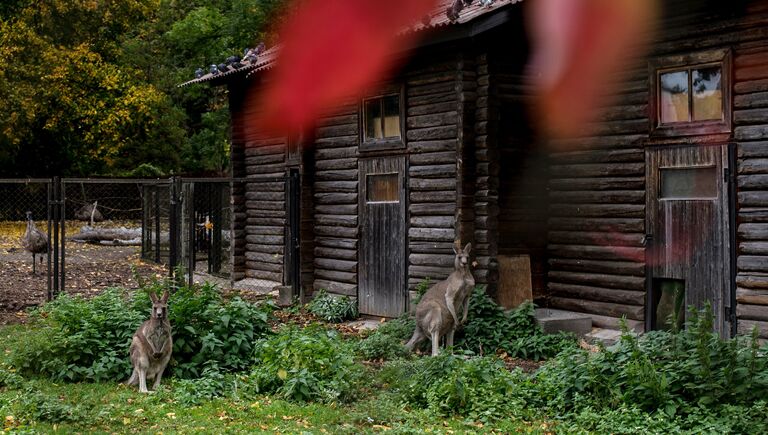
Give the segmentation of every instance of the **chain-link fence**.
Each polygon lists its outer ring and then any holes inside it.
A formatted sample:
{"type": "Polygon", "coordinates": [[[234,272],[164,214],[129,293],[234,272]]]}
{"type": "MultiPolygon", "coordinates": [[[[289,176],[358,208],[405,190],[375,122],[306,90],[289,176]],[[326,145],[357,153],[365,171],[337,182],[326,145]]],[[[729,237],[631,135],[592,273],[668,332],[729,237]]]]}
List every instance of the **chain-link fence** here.
{"type": "Polygon", "coordinates": [[[283,284],[285,241],[297,238],[287,233],[283,200],[287,186],[285,179],[197,179],[176,177],[171,179],[0,179],[0,296],[0,324],[4,314],[40,303],[61,291],[73,294],[92,295],[111,287],[137,288],[142,281],[166,278],[173,270],[179,279],[189,282],[214,282],[222,287],[261,292],[283,284]],[[34,274],[32,253],[21,240],[31,225],[41,231],[47,241],[47,248],[35,254],[34,274]],[[32,223],[26,221],[27,212],[32,212],[32,223]]]}

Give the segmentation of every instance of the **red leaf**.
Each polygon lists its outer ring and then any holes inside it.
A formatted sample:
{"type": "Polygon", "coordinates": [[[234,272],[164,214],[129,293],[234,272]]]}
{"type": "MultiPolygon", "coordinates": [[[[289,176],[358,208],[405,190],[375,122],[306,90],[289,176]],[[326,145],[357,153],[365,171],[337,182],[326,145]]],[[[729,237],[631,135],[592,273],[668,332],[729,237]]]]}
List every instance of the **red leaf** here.
{"type": "Polygon", "coordinates": [[[340,104],[347,98],[357,96],[387,76],[396,65],[396,53],[410,44],[414,37],[413,32],[401,33],[405,27],[416,22],[434,6],[435,0],[307,0],[280,32],[283,44],[277,65],[266,83],[270,83],[261,96],[261,106],[265,111],[259,126],[273,133],[286,133],[306,126],[327,109],[340,104]]]}
{"type": "Polygon", "coordinates": [[[596,110],[615,87],[618,75],[630,60],[640,58],[651,35],[653,19],[657,12],[656,0],[538,0],[532,4],[531,13],[534,47],[534,56],[531,70],[540,94],[538,117],[542,128],[552,136],[572,136],[583,131],[585,123],[594,120],[596,110]]]}

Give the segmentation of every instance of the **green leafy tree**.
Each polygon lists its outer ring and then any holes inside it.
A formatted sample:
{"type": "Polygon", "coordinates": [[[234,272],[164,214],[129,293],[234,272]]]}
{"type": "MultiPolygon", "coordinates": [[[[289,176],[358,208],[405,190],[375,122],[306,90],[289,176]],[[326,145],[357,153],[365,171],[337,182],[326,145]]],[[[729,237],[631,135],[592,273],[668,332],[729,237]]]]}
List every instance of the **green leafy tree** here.
{"type": "Polygon", "coordinates": [[[217,63],[264,38],[264,30],[281,2],[274,0],[217,0],[182,2],[174,0],[123,0],[116,2],[85,0],[17,0],[4,3],[0,9],[0,97],[6,106],[0,118],[0,176],[97,175],[122,175],[134,172],[145,163],[163,173],[222,173],[228,168],[228,110],[225,90],[201,85],[179,89],[178,84],[191,79],[196,68],[217,63]]]}

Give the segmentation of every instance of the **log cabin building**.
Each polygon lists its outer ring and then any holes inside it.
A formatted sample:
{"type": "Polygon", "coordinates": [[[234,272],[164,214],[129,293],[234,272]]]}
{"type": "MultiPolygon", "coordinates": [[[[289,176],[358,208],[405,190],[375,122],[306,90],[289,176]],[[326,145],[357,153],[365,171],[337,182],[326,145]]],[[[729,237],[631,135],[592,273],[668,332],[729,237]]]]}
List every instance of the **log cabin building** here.
{"type": "Polygon", "coordinates": [[[712,305],[718,331],[725,335],[750,332],[756,326],[762,337],[768,337],[768,3],[759,1],[665,1],[649,55],[627,65],[618,94],[596,124],[585,126],[583,135],[551,148],[539,143],[528,117],[530,91],[523,77],[529,46],[519,3],[497,0],[488,7],[474,2],[450,20],[445,12],[450,0],[411,30],[428,33],[396,76],[378,89],[319,120],[310,138],[265,137],[247,127],[249,115],[258,110],[249,90],[258,88],[278,52],[272,49],[237,67],[188,81],[229,87],[233,176],[252,179],[235,198],[241,231],[235,265],[246,276],[357,297],[361,314],[396,317],[409,307],[408,292],[425,279],[441,280],[452,270],[454,240],[473,243],[474,276],[503,303],[513,303],[522,288],[542,305],[591,315],[594,327],[616,328],[623,316],[631,328],[641,331],[665,326],[666,316],[680,305],[712,305]],[[254,182],[262,177],[284,177],[288,182],[254,182]]]}

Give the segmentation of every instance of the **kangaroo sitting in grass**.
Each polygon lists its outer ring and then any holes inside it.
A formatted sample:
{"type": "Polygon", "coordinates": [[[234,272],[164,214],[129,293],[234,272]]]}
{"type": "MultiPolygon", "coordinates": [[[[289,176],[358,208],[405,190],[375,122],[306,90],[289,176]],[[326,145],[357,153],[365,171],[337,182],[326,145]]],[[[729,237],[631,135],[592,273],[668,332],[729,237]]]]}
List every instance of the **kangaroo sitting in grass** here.
{"type": "Polygon", "coordinates": [[[172,348],[171,326],[167,318],[168,310],[167,301],[170,293],[166,289],[161,299],[153,292],[149,294],[152,301],[152,308],[151,317],[141,325],[133,336],[130,348],[130,357],[133,367],[133,372],[126,384],[131,385],[139,384],[139,392],[147,393],[147,379],[154,379],[153,391],[159,387],[163,372],[170,360],[172,348]]]}
{"type": "Polygon", "coordinates": [[[454,246],[455,257],[454,264],[454,270],[446,279],[435,284],[424,295],[416,308],[416,327],[412,337],[406,345],[407,349],[412,350],[428,336],[431,340],[433,357],[438,354],[440,337],[445,336],[446,347],[452,346],[455,331],[458,326],[465,322],[468,314],[469,297],[475,285],[475,281],[469,269],[469,253],[472,245],[469,243],[461,250],[454,246]],[[459,310],[464,311],[460,322],[457,314],[459,310]]]}

